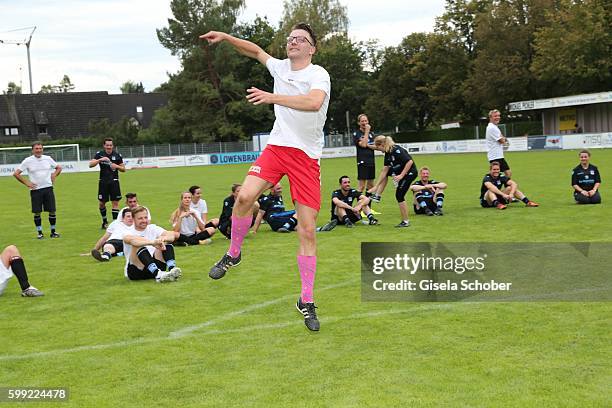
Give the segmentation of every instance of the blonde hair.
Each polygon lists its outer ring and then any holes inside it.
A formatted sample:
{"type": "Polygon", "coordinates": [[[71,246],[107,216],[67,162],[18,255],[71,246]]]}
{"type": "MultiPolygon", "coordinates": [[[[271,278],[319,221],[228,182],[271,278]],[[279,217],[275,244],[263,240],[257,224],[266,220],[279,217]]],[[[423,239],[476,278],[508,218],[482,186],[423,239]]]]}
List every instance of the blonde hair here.
{"type": "Polygon", "coordinates": [[[170,222],[171,224],[175,224],[178,220],[179,215],[182,211],[182,201],[185,194],[190,194],[188,195],[192,196],[192,193],[189,191],[185,191],[181,193],[179,203],[177,209],[173,211],[170,218],[170,222]]]}
{"type": "Polygon", "coordinates": [[[363,116],[367,117],[368,116],[364,113],[362,113],[358,115],[357,118],[357,119],[358,124],[363,116]]]}
{"type": "Polygon", "coordinates": [[[377,136],[374,140],[374,145],[378,147],[382,146],[384,151],[384,152],[389,153],[395,144],[395,143],[392,137],[380,135],[381,136],[377,136]]]}
{"type": "Polygon", "coordinates": [[[490,110],[488,114],[488,117],[491,118],[493,114],[498,113],[500,113],[500,111],[496,109],[492,109],[494,110],[490,110]]]}
{"type": "Polygon", "coordinates": [[[420,168],[419,171],[419,175],[421,175],[424,170],[430,171],[431,172],[429,168],[426,166],[424,166],[420,168]]]}

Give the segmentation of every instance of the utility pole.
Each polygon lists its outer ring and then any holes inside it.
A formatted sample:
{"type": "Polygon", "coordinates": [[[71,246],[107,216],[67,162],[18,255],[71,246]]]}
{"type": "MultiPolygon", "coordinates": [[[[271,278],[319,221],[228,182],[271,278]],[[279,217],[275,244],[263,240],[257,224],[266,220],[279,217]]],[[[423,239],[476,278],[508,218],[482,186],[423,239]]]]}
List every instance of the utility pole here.
{"type": "Polygon", "coordinates": [[[10,32],[27,30],[31,29],[31,31],[28,38],[21,41],[8,40],[4,40],[0,39],[0,44],[9,44],[22,45],[26,45],[27,50],[28,68],[29,77],[30,93],[34,93],[33,92],[32,72],[31,67],[30,46],[33,34],[37,27],[33,25],[32,27],[28,27],[7,31],[10,32]]]}

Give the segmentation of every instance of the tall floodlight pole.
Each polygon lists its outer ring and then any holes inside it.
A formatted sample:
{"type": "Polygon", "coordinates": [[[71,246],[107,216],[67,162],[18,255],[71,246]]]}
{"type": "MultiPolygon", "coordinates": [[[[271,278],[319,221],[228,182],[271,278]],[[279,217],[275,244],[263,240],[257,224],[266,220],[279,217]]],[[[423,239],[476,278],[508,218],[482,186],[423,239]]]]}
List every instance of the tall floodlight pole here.
{"type": "Polygon", "coordinates": [[[5,44],[26,45],[27,50],[28,66],[29,77],[30,93],[33,93],[32,71],[31,69],[30,46],[33,34],[37,27],[33,26],[34,27],[28,27],[7,31],[10,32],[21,31],[29,29],[32,29],[27,40],[22,41],[4,40],[0,39],[0,43],[5,44]]]}
{"type": "Polygon", "coordinates": [[[31,42],[33,34],[36,29],[36,26],[34,26],[26,43],[28,62],[29,80],[30,90],[30,94],[34,93],[33,92],[32,72],[31,68],[30,47],[31,42]]]}

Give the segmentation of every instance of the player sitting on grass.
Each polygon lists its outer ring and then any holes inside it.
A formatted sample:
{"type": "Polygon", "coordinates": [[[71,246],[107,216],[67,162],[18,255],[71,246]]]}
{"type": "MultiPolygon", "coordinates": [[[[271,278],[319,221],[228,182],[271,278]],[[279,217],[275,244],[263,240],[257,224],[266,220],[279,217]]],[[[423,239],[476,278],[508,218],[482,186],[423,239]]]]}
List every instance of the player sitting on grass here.
{"type": "MultiPolygon", "coordinates": [[[[241,184],[233,184],[231,190],[231,195],[225,198],[223,202],[222,212],[219,218],[219,225],[218,229],[226,238],[231,239],[232,217],[233,208],[235,203],[236,198],[241,190],[241,184]]],[[[253,203],[251,210],[252,212],[252,221],[249,227],[253,226],[254,223],[259,210],[259,204],[257,201],[253,203]]]]}
{"type": "Polygon", "coordinates": [[[191,207],[192,195],[189,191],[181,193],[181,200],[177,209],[172,214],[170,220],[173,227],[173,231],[179,233],[177,244],[189,245],[210,244],[211,240],[210,238],[217,231],[212,221],[205,224],[200,215],[201,213],[191,207]]]}
{"type": "Polygon", "coordinates": [[[177,267],[172,243],[178,238],[179,232],[167,231],[154,224],[149,224],[148,213],[144,206],[131,210],[134,223],[133,229],[123,237],[126,262],[124,274],[130,280],[154,279],[158,282],[170,282],[175,281],[181,277],[181,269],[177,267]]]}
{"type": "Polygon", "coordinates": [[[587,150],[582,150],[579,154],[580,160],[580,164],[572,170],[572,185],[574,189],[574,199],[579,204],[597,204],[601,203],[601,197],[599,191],[601,180],[599,172],[596,166],[590,164],[590,152],[587,150]]]}
{"type": "Polygon", "coordinates": [[[490,171],[484,176],[481,188],[480,201],[482,207],[486,208],[491,207],[495,207],[503,211],[514,197],[524,202],[527,207],[537,207],[540,205],[530,200],[518,189],[518,184],[504,175],[500,175],[500,165],[497,161],[490,164],[490,171]]]}
{"type": "Polygon", "coordinates": [[[11,244],[0,253],[0,294],[1,296],[11,276],[15,275],[19,282],[22,291],[20,296],[27,297],[35,297],[44,296],[43,292],[32,286],[29,283],[25,265],[17,247],[11,244]]]}
{"type": "Polygon", "coordinates": [[[351,187],[350,178],[346,175],[339,178],[340,189],[336,190],[332,192],[331,209],[331,219],[336,221],[339,224],[344,225],[348,228],[352,228],[354,224],[361,220],[361,210],[367,216],[369,225],[377,225],[378,221],[372,214],[369,205],[370,199],[357,190],[351,187]],[[358,200],[354,207],[353,204],[356,199],[358,200]]]}
{"type": "MultiPolygon", "coordinates": [[[[138,201],[138,198],[136,193],[134,193],[130,192],[125,195],[126,201],[125,199],[126,206],[121,209],[117,218],[120,222],[124,213],[124,210],[131,210],[141,205],[138,201]]],[[[149,209],[147,207],[143,206],[147,211],[149,221],[151,221],[151,213],[149,209]]]]}
{"type": "Polygon", "coordinates": [[[133,220],[131,210],[128,208],[123,208],[117,220],[111,222],[103,236],[98,240],[94,248],[91,252],[93,258],[101,262],[107,262],[113,257],[123,252],[123,236],[132,230],[133,220]]]}
{"type": "Polygon", "coordinates": [[[259,204],[259,209],[257,217],[251,231],[253,233],[257,232],[261,223],[264,219],[270,226],[272,230],[276,232],[287,233],[295,230],[298,222],[295,210],[286,211],[282,195],[282,187],[279,182],[270,189],[269,195],[264,195],[258,200],[259,204]]]}
{"type": "Polygon", "coordinates": [[[443,191],[447,188],[447,183],[439,182],[429,178],[430,174],[430,169],[427,167],[422,167],[419,171],[419,175],[420,179],[415,182],[410,188],[414,195],[414,200],[413,205],[415,214],[425,214],[429,216],[437,215],[442,217],[443,213],[443,206],[445,195],[443,191]]]}

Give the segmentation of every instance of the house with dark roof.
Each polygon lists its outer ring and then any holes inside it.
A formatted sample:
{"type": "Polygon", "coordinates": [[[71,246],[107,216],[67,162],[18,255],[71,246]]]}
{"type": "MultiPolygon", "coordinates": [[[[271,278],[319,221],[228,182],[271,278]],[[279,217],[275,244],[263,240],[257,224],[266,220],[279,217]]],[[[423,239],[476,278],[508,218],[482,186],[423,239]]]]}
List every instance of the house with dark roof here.
{"type": "Polygon", "coordinates": [[[167,95],[160,93],[119,94],[110,95],[106,92],[69,92],[67,93],[30,94],[20,94],[0,95],[0,144],[4,144],[41,139],[66,139],[86,137],[90,135],[89,126],[92,121],[107,119],[112,123],[118,122],[125,117],[137,122],[141,127],[146,128],[150,126],[154,112],[161,107],[167,105],[168,99],[167,95]]]}

